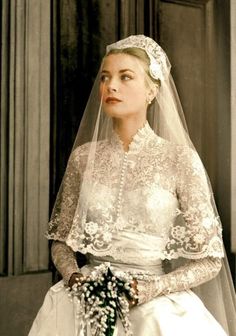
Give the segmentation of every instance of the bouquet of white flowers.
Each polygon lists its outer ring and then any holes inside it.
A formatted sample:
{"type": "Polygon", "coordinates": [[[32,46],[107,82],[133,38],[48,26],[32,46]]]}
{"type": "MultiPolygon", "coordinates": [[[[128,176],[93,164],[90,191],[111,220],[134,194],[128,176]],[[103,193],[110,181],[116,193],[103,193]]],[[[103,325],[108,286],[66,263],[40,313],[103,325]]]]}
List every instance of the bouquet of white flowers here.
{"type": "Polygon", "coordinates": [[[93,335],[100,336],[112,336],[114,332],[116,322],[118,317],[119,317],[123,325],[126,335],[131,336],[132,334],[130,329],[129,312],[129,302],[137,298],[131,285],[133,280],[132,276],[122,271],[113,271],[113,269],[110,265],[110,263],[104,263],[94,268],[94,269],[84,282],[74,284],[69,294],[79,300],[80,314],[81,318],[88,324],[89,324],[93,335]]]}

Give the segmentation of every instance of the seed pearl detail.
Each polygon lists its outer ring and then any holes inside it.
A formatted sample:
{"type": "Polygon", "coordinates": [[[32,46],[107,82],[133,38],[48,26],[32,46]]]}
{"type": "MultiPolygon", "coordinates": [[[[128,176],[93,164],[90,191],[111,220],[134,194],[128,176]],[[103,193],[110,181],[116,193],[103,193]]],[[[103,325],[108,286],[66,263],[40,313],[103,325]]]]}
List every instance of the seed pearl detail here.
{"type": "Polygon", "coordinates": [[[122,229],[122,224],[120,221],[121,210],[122,204],[122,197],[124,186],[125,176],[125,172],[127,168],[128,162],[128,152],[125,152],[124,155],[121,172],[119,192],[118,193],[117,201],[115,213],[116,220],[115,223],[115,227],[118,229],[122,229]]]}

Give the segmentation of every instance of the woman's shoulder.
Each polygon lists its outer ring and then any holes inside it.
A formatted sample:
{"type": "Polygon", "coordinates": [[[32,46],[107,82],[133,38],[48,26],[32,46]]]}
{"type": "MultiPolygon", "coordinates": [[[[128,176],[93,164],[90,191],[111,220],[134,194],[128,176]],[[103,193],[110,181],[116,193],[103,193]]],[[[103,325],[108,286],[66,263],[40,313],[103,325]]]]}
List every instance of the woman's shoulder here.
{"type": "Polygon", "coordinates": [[[78,159],[81,157],[88,156],[90,149],[92,152],[93,148],[96,152],[99,151],[99,152],[101,151],[105,148],[107,147],[108,141],[106,140],[99,140],[101,141],[93,142],[88,142],[78,146],[72,151],[71,155],[74,159],[78,159]]]}
{"type": "Polygon", "coordinates": [[[159,136],[156,136],[155,140],[152,146],[155,149],[159,148],[159,151],[166,157],[168,157],[177,162],[182,162],[191,161],[197,159],[195,158],[199,158],[197,152],[189,146],[187,145],[178,144],[171,141],[165,139],[159,136]]]}

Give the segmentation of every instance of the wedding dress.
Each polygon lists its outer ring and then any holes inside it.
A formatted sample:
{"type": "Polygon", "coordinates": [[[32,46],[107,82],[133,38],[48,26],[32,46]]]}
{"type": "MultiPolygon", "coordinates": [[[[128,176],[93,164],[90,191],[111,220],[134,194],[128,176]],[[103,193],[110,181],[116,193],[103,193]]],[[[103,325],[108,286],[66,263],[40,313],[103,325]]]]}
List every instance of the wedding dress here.
{"type": "MultiPolygon", "coordinates": [[[[86,221],[83,231],[78,231],[79,241],[75,239],[75,235],[67,234],[71,231],[67,224],[70,220],[70,209],[76,206],[80,187],[78,181],[82,179],[88,150],[87,144],[77,147],[72,153],[69,161],[70,173],[65,177],[60,211],[49,226],[48,237],[55,240],[52,249],[53,261],[63,277],[62,281],[50,288],[28,336],[92,336],[91,330],[78,315],[79,303],[68,296],[67,283],[71,274],[80,271],[85,275],[89,274],[95,265],[109,261],[114,269],[143,274],[154,278],[152,282],[139,281],[138,286],[140,304],[130,310],[130,319],[134,336],[185,336],[189,335],[224,336],[228,334],[207,309],[199,298],[191,289],[213,278],[220,272],[223,249],[220,224],[211,206],[209,191],[203,167],[197,154],[188,147],[174,144],[156,135],[147,122],[143,128],[139,129],[132,141],[127,152],[123,150],[122,142],[114,131],[110,139],[99,141],[96,153],[96,166],[93,172],[92,194],[91,188],[83,189],[82,202],[89,204],[86,221]],[[79,271],[73,251],[84,253],[87,258],[87,264],[79,271]],[[182,265],[175,270],[167,269],[172,264],[171,260],[182,258],[182,265]],[[55,221],[63,221],[64,225],[55,226],[55,221]]],[[[119,319],[113,336],[126,335],[119,319]]]]}

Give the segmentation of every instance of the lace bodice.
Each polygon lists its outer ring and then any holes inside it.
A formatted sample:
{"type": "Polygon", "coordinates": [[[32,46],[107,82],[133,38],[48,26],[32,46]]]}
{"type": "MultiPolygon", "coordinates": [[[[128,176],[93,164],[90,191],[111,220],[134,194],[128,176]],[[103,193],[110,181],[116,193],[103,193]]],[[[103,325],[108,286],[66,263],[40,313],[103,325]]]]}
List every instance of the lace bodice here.
{"type": "MultiPolygon", "coordinates": [[[[64,241],[75,251],[88,252],[98,256],[120,256],[121,260],[131,257],[126,248],[116,244],[115,236],[120,232],[146,234],[158,238],[158,246],[155,257],[159,259],[169,259],[181,257],[196,259],[203,258],[207,256],[223,257],[223,253],[220,223],[213,210],[205,172],[197,153],[189,148],[173,144],[159,137],[153,132],[147,122],[144,127],[138,131],[130,145],[128,152],[124,152],[122,144],[117,134],[114,132],[110,140],[100,141],[97,145],[92,185],[88,180],[88,193],[84,187],[83,193],[80,197],[80,208],[83,208],[83,203],[89,204],[85,218],[77,214],[77,206],[84,169],[87,159],[89,144],[84,145],[76,149],[72,154],[69,161],[64,182],[62,197],[57,203],[49,225],[48,238],[64,241]]],[[[133,251],[132,260],[139,257],[138,252],[133,251]]]]}

